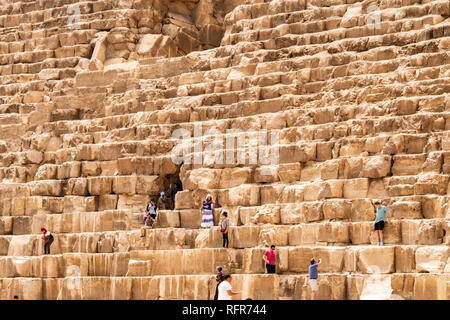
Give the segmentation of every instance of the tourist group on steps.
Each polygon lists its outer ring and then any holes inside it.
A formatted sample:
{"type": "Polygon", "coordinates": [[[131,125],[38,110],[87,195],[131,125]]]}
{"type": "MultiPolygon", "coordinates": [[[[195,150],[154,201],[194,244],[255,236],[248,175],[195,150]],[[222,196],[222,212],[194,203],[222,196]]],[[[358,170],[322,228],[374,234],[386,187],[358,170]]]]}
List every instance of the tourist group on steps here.
{"type": "MultiPolygon", "coordinates": [[[[181,190],[178,184],[172,184],[169,197],[166,196],[165,192],[161,192],[156,203],[152,198],[147,205],[143,220],[144,227],[141,228],[141,238],[145,238],[146,229],[153,228],[157,222],[157,210],[173,210],[175,207],[175,196],[177,192],[181,190]]],[[[232,300],[232,297],[241,293],[233,291],[231,283],[233,277],[229,274],[224,274],[222,266],[218,266],[217,269],[216,282],[217,282],[214,300],[232,300]]],[[[391,224],[391,214],[388,208],[379,201],[375,201],[374,205],[376,209],[376,216],[374,224],[374,230],[377,240],[377,246],[383,246],[383,230],[387,219],[391,224]]],[[[200,228],[210,228],[214,226],[214,215],[215,203],[211,194],[208,194],[202,204],[200,210],[202,216],[200,228]]],[[[314,300],[319,290],[318,279],[318,268],[322,262],[321,258],[316,261],[313,257],[310,262],[309,271],[309,284],[311,288],[311,299],[314,300]]],[[[265,251],[262,257],[264,261],[267,273],[272,274],[276,273],[276,252],[275,245],[271,245],[269,249],[265,251]]],[[[227,211],[222,211],[220,217],[219,225],[223,241],[222,248],[229,248],[229,243],[228,233],[230,224],[227,211]]],[[[44,247],[44,254],[50,254],[50,247],[54,240],[54,235],[43,226],[40,231],[43,233],[44,247]]]]}

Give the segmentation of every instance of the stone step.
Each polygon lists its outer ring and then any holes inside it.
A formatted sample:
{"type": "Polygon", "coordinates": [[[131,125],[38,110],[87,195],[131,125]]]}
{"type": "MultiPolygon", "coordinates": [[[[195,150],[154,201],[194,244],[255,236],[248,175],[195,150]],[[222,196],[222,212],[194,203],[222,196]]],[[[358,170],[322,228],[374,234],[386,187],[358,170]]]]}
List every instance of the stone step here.
{"type": "MultiPolygon", "coordinates": [[[[265,27],[269,27],[274,28],[283,24],[288,23],[303,22],[306,18],[308,21],[321,20],[325,20],[327,24],[334,18],[342,18],[348,10],[347,6],[343,4],[341,5],[308,9],[300,11],[290,11],[287,13],[279,13],[267,16],[246,19],[242,19],[231,21],[232,25],[231,32],[236,33],[248,29],[261,29],[265,27]]],[[[409,14],[413,16],[418,16],[433,12],[439,13],[448,8],[446,1],[431,1],[423,6],[416,6],[417,2],[412,3],[394,3],[392,2],[380,3],[376,9],[380,16],[380,21],[391,21],[401,19],[409,14]],[[390,9],[397,8],[395,15],[392,14],[390,9]]],[[[364,11],[366,20],[373,12],[366,6],[364,11]]],[[[348,14],[347,21],[351,20],[352,16],[348,14]]],[[[231,14],[228,19],[233,18],[231,14]]]]}
{"type": "MultiPolygon", "coordinates": [[[[17,277],[58,278],[68,276],[74,276],[73,271],[78,270],[78,276],[149,276],[172,275],[203,275],[213,274],[218,264],[230,273],[241,271],[246,274],[265,274],[265,269],[262,257],[267,248],[233,249],[204,249],[158,250],[133,251],[127,252],[90,254],[86,253],[71,253],[59,255],[49,255],[26,257],[0,257],[1,272],[0,277],[12,278],[17,277]],[[168,259],[172,262],[167,264],[168,259]]],[[[450,248],[446,246],[407,247],[393,246],[307,247],[277,247],[278,256],[277,263],[278,273],[308,273],[309,261],[314,257],[323,259],[320,268],[321,272],[329,273],[356,272],[362,274],[388,274],[397,272],[408,273],[422,272],[435,273],[441,273],[450,268],[447,262],[450,252],[450,248]]]]}
{"type": "MultiPolygon", "coordinates": [[[[214,275],[179,275],[175,276],[131,277],[91,277],[41,278],[0,278],[1,299],[12,299],[16,294],[21,299],[56,300],[84,299],[89,300],[119,299],[124,300],[130,299],[135,300],[164,300],[168,299],[197,300],[213,300],[216,284],[214,275]]],[[[403,299],[408,300],[437,299],[447,300],[449,296],[447,283],[450,276],[443,274],[405,274],[400,273],[385,276],[356,274],[352,275],[334,274],[321,274],[319,280],[319,292],[316,298],[321,300],[364,299],[367,291],[372,291],[373,287],[381,284],[391,289],[377,298],[384,299],[403,299]]],[[[296,300],[310,300],[310,289],[307,275],[255,275],[233,274],[232,279],[233,290],[243,292],[232,300],[244,300],[248,298],[255,300],[276,300],[280,297],[291,297],[296,300]]]]}
{"type": "MultiPolygon", "coordinates": [[[[387,122],[391,122],[398,119],[399,120],[405,117],[409,117],[413,119],[415,117],[426,117],[431,116],[436,117],[436,121],[439,115],[446,117],[449,115],[445,112],[435,112],[431,113],[428,111],[439,111],[435,108],[442,108],[445,104],[445,96],[441,98],[436,98],[432,96],[430,97],[424,97],[422,101],[419,96],[418,98],[407,101],[403,99],[394,100],[392,103],[392,110],[399,115],[389,117],[389,116],[380,117],[370,121],[387,122]],[[417,113],[417,108],[419,108],[419,112],[424,111],[424,114],[410,114],[412,111],[413,113],[415,108],[417,113]],[[405,107],[402,103],[406,103],[405,107]],[[410,111],[407,111],[409,107],[410,111]]],[[[101,120],[111,124],[108,124],[103,128],[98,126],[94,127],[100,129],[98,136],[104,130],[114,130],[114,127],[121,127],[126,125],[119,124],[118,126],[117,120],[120,120],[120,122],[130,121],[130,118],[141,123],[143,119],[146,123],[149,120],[147,115],[141,113],[135,115],[131,114],[126,116],[116,117],[112,117],[104,118],[101,120]],[[116,120],[113,128],[112,125],[114,124],[113,120],[116,120]]],[[[282,97],[280,98],[267,100],[266,104],[270,105],[274,104],[281,104],[277,113],[266,113],[264,114],[265,118],[278,117],[282,117],[282,112],[295,113],[296,116],[300,116],[306,112],[299,110],[284,111],[285,107],[282,105],[286,104],[286,106],[291,103],[295,103],[294,96],[290,96],[288,97],[282,97]]],[[[62,129],[60,129],[61,134],[72,132],[75,130],[77,130],[76,121],[73,121],[67,129],[63,129],[65,124],[63,119],[63,121],[58,121],[58,127],[62,129]]],[[[321,125],[316,125],[316,128],[319,129],[324,126],[328,123],[330,128],[334,126],[330,121],[340,120],[334,117],[342,117],[339,115],[337,116],[332,116],[336,119],[331,118],[328,120],[322,121],[321,125]]],[[[256,114],[259,114],[259,117],[261,117],[261,111],[264,113],[265,103],[261,102],[256,102],[256,108],[260,107],[260,111],[257,110],[256,114]]],[[[240,119],[240,117],[258,117],[255,115],[249,114],[247,115],[243,115],[232,120],[236,122],[238,121],[243,122],[241,121],[245,119],[240,119]]],[[[175,127],[175,125],[153,125],[153,127],[158,128],[162,127],[166,129],[166,128],[175,127]]],[[[149,116],[156,119],[158,116],[158,112],[150,112],[149,116]]],[[[181,117],[180,111],[178,111],[178,117],[181,122],[186,121],[185,116],[181,117]]],[[[193,124],[186,123],[187,126],[186,129],[193,130],[193,124]]],[[[325,109],[320,109],[315,112],[319,113],[330,112],[325,109]]],[[[357,110],[350,113],[350,117],[353,114],[354,117],[358,117],[357,110]]],[[[55,125],[51,126],[46,126],[46,130],[54,130],[55,125]]],[[[347,122],[351,124],[353,120],[347,119],[340,119],[347,122]]],[[[145,125],[143,126],[138,126],[139,130],[145,130],[145,125]]],[[[231,125],[230,120],[226,120],[224,124],[228,122],[227,127],[231,125]]],[[[167,119],[175,120],[177,123],[176,118],[169,116],[167,119]]],[[[278,128],[284,130],[284,132],[288,132],[293,128],[289,129],[278,128]]],[[[221,118],[225,116],[231,116],[228,114],[222,114],[224,115],[219,115],[221,118]]],[[[307,114],[307,118],[311,121],[311,114],[307,114]]],[[[446,127],[444,121],[440,126],[443,128],[446,127]]],[[[405,125],[405,122],[401,121],[400,120],[399,125],[405,125]]],[[[391,128],[388,132],[392,131],[392,125],[391,125],[385,129],[391,128]]],[[[204,107],[205,111],[212,108],[210,107],[204,107]]],[[[210,125],[215,122],[210,121],[206,123],[210,125]]],[[[238,106],[242,103],[236,103],[238,104],[233,104],[233,106],[238,106]]],[[[349,112],[351,110],[345,109],[340,110],[349,112]]],[[[437,128],[438,130],[439,125],[440,124],[436,123],[437,128]]],[[[374,127],[380,129],[379,125],[374,127]]],[[[358,121],[365,121],[364,118],[358,121]]],[[[313,111],[314,118],[316,116],[313,111]]],[[[223,128],[222,131],[223,131],[227,128],[223,128]]],[[[293,127],[292,123],[290,126],[293,127]]],[[[287,118],[284,116],[285,120],[287,118]]],[[[383,125],[380,126],[383,128],[383,125]]],[[[199,111],[202,109],[198,109],[199,111]]]]}
{"type": "Polygon", "coordinates": [[[377,35],[384,35],[391,32],[419,30],[426,26],[438,24],[446,19],[437,12],[433,15],[429,15],[426,11],[422,11],[422,16],[411,14],[411,17],[406,16],[400,20],[393,21],[383,20],[383,11],[379,12],[380,21],[377,21],[379,28],[376,27],[375,22],[367,23],[373,15],[373,13],[363,16],[357,17],[361,20],[336,17],[322,21],[300,22],[287,24],[283,24],[277,27],[261,28],[262,29],[240,31],[233,33],[225,34],[220,45],[234,45],[242,41],[246,42],[251,41],[264,41],[290,35],[305,35],[312,34],[320,39],[321,33],[329,35],[331,34],[335,37],[332,41],[341,38],[363,37],[377,35]],[[408,23],[408,27],[404,28],[406,23],[408,23]]]}
{"type": "MultiPolygon", "coordinates": [[[[277,147],[280,163],[315,161],[320,162],[333,159],[373,155],[380,156],[394,152],[398,153],[399,157],[394,157],[394,161],[417,164],[406,174],[419,173],[422,165],[429,166],[428,162],[434,157],[438,160],[443,155],[446,160],[448,134],[444,131],[437,130],[433,133],[408,133],[413,130],[404,130],[399,133],[391,132],[393,120],[397,120],[400,125],[403,119],[399,117],[368,121],[360,120],[361,126],[369,124],[371,129],[353,136],[346,137],[349,127],[359,122],[349,120],[348,125],[339,127],[331,123],[284,129],[280,126],[274,129],[278,137],[273,137],[274,131],[268,132],[268,136],[278,140],[266,145],[256,141],[258,147],[277,147]],[[443,150],[424,158],[423,152],[428,150],[428,142],[439,141],[444,145],[443,150]],[[300,148],[306,149],[290,156],[287,152],[291,152],[300,148]],[[347,127],[346,133],[341,134],[337,129],[347,127]],[[305,138],[299,141],[297,137],[300,133],[305,138]],[[395,144],[382,147],[380,143],[387,143],[395,144]],[[342,146],[339,151],[333,151],[336,146],[342,146]],[[391,133],[391,137],[383,136],[387,133],[391,133]],[[378,138],[372,136],[384,134],[378,138]]],[[[96,167],[97,173],[87,175],[99,175],[101,171],[106,175],[108,165],[118,165],[106,163],[134,155],[139,157],[153,155],[157,160],[152,161],[155,167],[157,162],[161,161],[168,164],[173,156],[183,156],[187,158],[201,154],[205,160],[212,155],[209,150],[204,148],[220,138],[222,142],[235,140],[238,135],[242,137],[250,136],[250,131],[235,131],[225,128],[211,132],[208,127],[202,129],[206,135],[192,138],[192,134],[197,128],[193,125],[183,128],[188,136],[183,139],[183,143],[195,144],[201,143],[203,147],[200,151],[189,149],[182,152],[179,148],[180,139],[164,137],[158,137],[164,142],[159,145],[153,140],[143,140],[93,141],[92,135],[79,135],[67,134],[61,138],[44,141],[40,147],[31,139],[27,141],[32,143],[28,150],[17,152],[3,152],[0,167],[7,167],[30,164],[42,165],[47,164],[42,170],[53,172],[50,177],[58,175],[58,168],[66,162],[77,163],[83,162],[87,169],[96,167]],[[54,150],[46,152],[45,143],[54,150]],[[78,145],[77,147],[63,145],[61,143],[78,145]],[[103,169],[98,171],[99,167],[103,169]]],[[[248,142],[244,144],[240,142],[231,149],[223,149],[227,152],[247,152],[250,146],[248,142]]],[[[286,118],[280,116],[277,115],[268,116],[266,121],[275,120],[287,125],[286,118]]],[[[436,124],[449,114],[434,113],[433,116],[436,124]]],[[[132,131],[122,130],[123,136],[132,135],[132,131]]],[[[430,168],[425,171],[435,170],[441,171],[439,162],[435,169],[430,168]]],[[[33,171],[29,176],[34,177],[37,171],[33,171]]],[[[411,120],[416,120],[421,118],[411,116],[411,120]]],[[[221,167],[220,162],[216,161],[217,167],[221,167]]],[[[395,167],[395,172],[402,172],[395,167]]],[[[15,125],[9,125],[2,128],[7,128],[15,125]]],[[[9,175],[16,172],[4,173],[9,175]]],[[[252,127],[243,129],[252,130],[252,127]]],[[[45,173],[42,177],[49,176],[45,173]]],[[[144,137],[139,134],[138,138],[144,137]]]]}
{"type": "MultiPolygon", "coordinates": [[[[141,238],[141,229],[127,230],[113,227],[127,224],[132,218],[126,218],[115,213],[115,222],[109,220],[102,223],[100,220],[90,224],[95,228],[88,229],[88,214],[79,213],[72,216],[72,220],[65,219],[67,225],[58,224],[53,221],[39,221],[24,235],[0,235],[1,250],[0,255],[17,256],[42,255],[43,246],[40,234],[40,227],[44,225],[55,234],[55,241],[52,247],[52,252],[57,254],[77,252],[96,253],[120,252],[134,250],[172,250],[202,248],[222,248],[222,237],[217,226],[207,229],[200,229],[198,225],[180,225],[176,217],[160,212],[154,228],[145,230],[145,237],[141,238]]],[[[266,247],[272,244],[279,246],[305,246],[324,245],[333,248],[351,245],[376,245],[376,237],[373,231],[373,221],[341,222],[301,223],[294,225],[275,225],[271,224],[259,225],[230,225],[229,243],[230,248],[244,249],[262,246],[266,247]]],[[[448,219],[393,219],[391,223],[387,223],[384,232],[385,245],[448,245],[450,241],[448,234],[450,227],[448,219]]],[[[104,211],[104,218],[110,219],[114,218],[114,211],[104,211]]],[[[9,219],[2,218],[3,223],[9,219]]],[[[142,215],[136,218],[142,220],[142,215]]],[[[232,220],[236,219],[231,215],[232,220]]]]}

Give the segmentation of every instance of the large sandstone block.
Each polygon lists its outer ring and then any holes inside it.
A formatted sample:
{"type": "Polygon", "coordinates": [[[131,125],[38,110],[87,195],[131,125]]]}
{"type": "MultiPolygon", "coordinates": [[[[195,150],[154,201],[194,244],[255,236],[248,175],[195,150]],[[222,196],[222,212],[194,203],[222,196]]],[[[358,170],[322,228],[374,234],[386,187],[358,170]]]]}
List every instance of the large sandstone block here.
{"type": "Polygon", "coordinates": [[[442,218],[446,216],[446,210],[448,206],[448,197],[435,196],[427,195],[420,198],[422,205],[422,212],[423,216],[427,219],[442,218]]]}
{"type": "Polygon", "coordinates": [[[240,221],[244,224],[278,224],[280,221],[280,207],[277,205],[265,205],[257,207],[241,207],[239,213],[240,211],[240,221]]]}
{"type": "Polygon", "coordinates": [[[217,189],[219,185],[221,178],[221,170],[204,168],[200,168],[189,171],[185,178],[183,182],[183,186],[189,190],[202,189],[217,189]]]}
{"type": "Polygon", "coordinates": [[[299,163],[291,163],[287,164],[283,164],[279,165],[278,172],[279,180],[282,182],[286,182],[288,183],[300,180],[301,174],[301,164],[299,163]]]}
{"type": "Polygon", "coordinates": [[[88,180],[83,178],[69,178],[64,186],[64,191],[65,195],[88,196],[88,180]]]}
{"type": "Polygon", "coordinates": [[[62,190],[63,190],[61,181],[57,180],[43,180],[39,181],[34,181],[29,183],[30,193],[31,195],[38,196],[61,196],[62,194],[62,190]]]}
{"type": "Polygon", "coordinates": [[[323,209],[324,219],[326,220],[337,219],[341,219],[345,220],[350,218],[352,206],[352,202],[347,200],[335,199],[337,200],[327,200],[323,202],[323,209]]]}
{"type": "Polygon", "coordinates": [[[13,216],[21,216],[25,215],[26,209],[26,205],[27,199],[22,197],[15,197],[17,198],[12,198],[10,201],[11,206],[11,210],[10,214],[13,216]]]}
{"type": "Polygon", "coordinates": [[[375,220],[376,215],[374,206],[373,206],[371,201],[366,199],[357,199],[352,201],[351,208],[351,221],[371,221],[375,220]]]}
{"type": "Polygon", "coordinates": [[[117,205],[117,209],[122,210],[132,210],[136,212],[144,212],[145,208],[149,201],[149,196],[145,195],[135,194],[137,195],[125,195],[121,194],[120,196],[119,194],[119,199],[117,205]]]}
{"type": "Polygon", "coordinates": [[[355,179],[345,180],[343,190],[344,198],[350,199],[355,198],[363,198],[367,197],[367,195],[369,188],[369,180],[367,179],[362,178],[360,179],[355,179]]]}
{"type": "Polygon", "coordinates": [[[321,168],[317,163],[313,162],[308,162],[302,167],[301,172],[301,181],[310,181],[319,180],[321,176],[321,168]]]}
{"type": "Polygon", "coordinates": [[[251,185],[242,185],[237,187],[231,188],[219,193],[219,202],[221,206],[256,206],[260,204],[260,190],[258,187],[251,185]]]}
{"type": "Polygon", "coordinates": [[[339,243],[348,243],[350,238],[349,237],[349,225],[342,223],[324,223],[319,225],[318,242],[339,243]]]}
{"type": "Polygon", "coordinates": [[[344,262],[343,271],[346,272],[357,272],[358,266],[357,268],[358,258],[358,252],[359,248],[355,246],[351,246],[346,248],[344,255],[344,262]]]}
{"type": "Polygon", "coordinates": [[[88,191],[90,195],[99,195],[110,194],[112,190],[112,184],[113,178],[111,177],[93,177],[91,178],[87,178],[88,184],[88,191]]]}
{"type": "Polygon", "coordinates": [[[291,227],[288,234],[289,242],[290,246],[310,244],[314,244],[318,241],[320,224],[310,224],[302,224],[291,227]]]}
{"type": "Polygon", "coordinates": [[[396,247],[395,248],[395,264],[396,272],[407,273],[413,272],[416,268],[415,259],[415,254],[417,247],[415,246],[398,246],[396,247]]]}
{"type": "Polygon", "coordinates": [[[279,285],[279,279],[278,275],[274,274],[259,275],[248,275],[232,274],[233,283],[233,290],[239,291],[243,292],[241,294],[233,297],[233,300],[244,299],[250,298],[254,300],[274,300],[278,299],[279,285]]]}
{"type": "Polygon", "coordinates": [[[363,166],[363,158],[357,157],[353,157],[349,158],[345,158],[344,161],[344,165],[343,172],[344,178],[348,179],[352,179],[361,177],[363,166]]]}
{"type": "Polygon", "coordinates": [[[432,173],[428,173],[426,174],[420,175],[414,187],[415,194],[439,194],[443,195],[447,194],[448,185],[449,177],[445,175],[436,174],[432,173]]]}
{"type": "Polygon", "coordinates": [[[392,214],[392,217],[397,219],[401,218],[410,219],[421,219],[422,217],[421,211],[422,207],[421,202],[415,201],[399,201],[389,206],[389,208],[392,214]]]}
{"type": "Polygon", "coordinates": [[[272,183],[277,182],[279,181],[279,177],[276,173],[276,172],[273,174],[269,174],[267,173],[271,173],[270,169],[274,167],[271,166],[263,166],[256,168],[254,174],[254,181],[257,183],[272,183]]]}
{"type": "Polygon", "coordinates": [[[50,230],[55,233],[59,233],[63,231],[64,231],[61,224],[62,220],[62,215],[49,215],[37,214],[32,217],[31,228],[31,233],[39,233],[42,226],[44,226],[50,230]]]}
{"type": "Polygon", "coordinates": [[[320,167],[320,176],[322,180],[335,179],[340,178],[341,175],[343,175],[345,165],[345,161],[342,159],[332,159],[334,160],[329,160],[322,163],[320,167]]]}
{"type": "Polygon", "coordinates": [[[158,213],[157,218],[157,222],[155,226],[158,228],[178,228],[181,226],[180,217],[180,213],[179,211],[159,210],[158,213]]]}
{"type": "Polygon", "coordinates": [[[13,230],[13,217],[1,217],[0,220],[0,234],[12,234],[13,230]]]}
{"type": "Polygon", "coordinates": [[[12,237],[10,241],[7,255],[10,256],[28,256],[32,255],[35,248],[35,244],[34,239],[30,236],[14,236],[16,237],[12,237]]]}
{"type": "Polygon", "coordinates": [[[446,246],[441,247],[433,246],[429,246],[425,247],[421,247],[417,249],[415,254],[416,272],[423,272],[438,273],[443,272],[448,258],[450,254],[450,248],[446,246]]]}
{"type": "Polygon", "coordinates": [[[382,246],[384,247],[364,247],[359,250],[358,255],[358,269],[363,273],[390,273],[394,272],[394,254],[395,252],[394,247],[382,246]]]}
{"type": "Polygon", "coordinates": [[[269,247],[272,245],[279,246],[288,246],[288,234],[290,227],[286,226],[277,226],[269,225],[262,228],[258,237],[258,246],[269,247]]]}
{"type": "Polygon", "coordinates": [[[282,197],[285,187],[284,185],[273,184],[275,185],[263,185],[259,187],[260,193],[260,203],[261,205],[268,204],[278,203],[282,197]]]}
{"type": "Polygon", "coordinates": [[[224,168],[221,173],[218,187],[222,189],[225,188],[230,188],[238,186],[247,183],[251,183],[252,175],[252,170],[249,168],[224,168]]]}
{"type": "Polygon", "coordinates": [[[309,222],[317,221],[321,221],[323,218],[323,209],[322,211],[323,203],[321,202],[302,202],[301,205],[302,211],[306,221],[309,222]]]}
{"type": "Polygon", "coordinates": [[[232,227],[231,226],[230,230],[229,238],[233,248],[247,248],[256,247],[258,244],[258,240],[261,228],[260,226],[252,225],[244,225],[246,226],[232,227]]]}
{"type": "Polygon", "coordinates": [[[15,235],[23,235],[31,233],[31,229],[32,217],[24,216],[20,216],[22,217],[13,217],[12,220],[12,233],[15,235]]]}
{"type": "Polygon", "coordinates": [[[77,87],[89,87],[106,86],[111,85],[116,80],[117,76],[117,72],[114,70],[110,70],[105,72],[101,71],[94,71],[77,73],[75,78],[75,82],[77,87]]]}
{"type": "Polygon", "coordinates": [[[289,270],[292,272],[308,272],[310,263],[310,261],[314,256],[314,251],[312,248],[304,247],[290,247],[289,250],[289,259],[288,257],[289,265],[289,270]]]}
{"type": "Polygon", "coordinates": [[[48,256],[43,256],[39,257],[40,263],[39,277],[46,278],[60,278],[64,276],[64,263],[63,258],[61,255],[55,256],[57,255],[46,255],[48,256]]]}
{"type": "Polygon", "coordinates": [[[194,205],[191,191],[186,190],[184,191],[178,191],[175,197],[175,209],[181,210],[182,209],[189,209],[194,208],[194,205]]]}
{"type": "Polygon", "coordinates": [[[65,213],[82,212],[90,212],[97,211],[98,205],[98,201],[97,197],[93,196],[89,197],[73,196],[66,196],[65,195],[63,204],[65,213]]]}
{"type": "Polygon", "coordinates": [[[243,272],[247,274],[261,273],[265,273],[265,264],[262,258],[264,254],[267,249],[265,248],[246,248],[244,249],[243,260],[243,272]]]}
{"type": "Polygon", "coordinates": [[[148,194],[154,196],[158,195],[160,191],[164,189],[164,179],[159,176],[144,176],[140,175],[137,177],[136,186],[136,193],[141,194],[148,194]]]}
{"type": "Polygon", "coordinates": [[[137,177],[135,176],[117,176],[112,179],[112,189],[113,193],[118,194],[135,194],[136,192],[137,177]]]}
{"type": "MultiPolygon", "coordinates": [[[[98,160],[99,152],[99,145],[87,144],[81,144],[76,147],[76,152],[75,159],[73,160],[79,161],[83,160],[92,161],[98,160]]],[[[84,162],[83,161],[82,166],[87,165],[90,163],[88,162],[84,162]]],[[[82,168],[82,171],[84,171],[84,168],[82,168]]]]}
{"type": "Polygon", "coordinates": [[[12,257],[1,257],[0,260],[0,277],[5,278],[14,278],[15,276],[15,267],[12,261],[12,257]]]}
{"type": "Polygon", "coordinates": [[[364,158],[363,161],[362,173],[360,174],[364,177],[373,178],[381,178],[389,175],[391,168],[391,156],[375,156],[373,157],[364,158]]]}
{"type": "Polygon", "coordinates": [[[98,210],[100,211],[112,209],[117,209],[118,195],[102,195],[98,197],[98,210]]]}
{"type": "Polygon", "coordinates": [[[325,247],[319,247],[314,249],[313,253],[315,259],[322,258],[322,263],[319,268],[320,268],[321,272],[328,272],[335,273],[342,272],[344,265],[344,259],[346,248],[342,247],[338,248],[338,247],[333,248],[325,247]]]}
{"type": "Polygon", "coordinates": [[[0,237],[0,255],[4,256],[7,255],[8,255],[9,247],[10,243],[10,239],[7,237],[0,237]]]}
{"type": "MultiPolygon", "coordinates": [[[[188,210],[179,210],[180,227],[183,228],[195,229],[200,228],[202,218],[202,214],[199,209],[192,209],[188,210]]],[[[217,224],[217,221],[214,221],[215,224],[217,224]]]]}
{"type": "Polygon", "coordinates": [[[421,154],[419,155],[394,155],[393,158],[392,175],[397,176],[414,175],[419,174],[422,170],[422,168],[427,155],[421,154]]]}
{"type": "Polygon", "coordinates": [[[24,300],[42,300],[42,280],[37,278],[26,278],[24,279],[2,279],[0,283],[1,291],[0,289],[1,299],[7,299],[12,300],[14,296],[18,296],[24,300]]]}
{"type": "Polygon", "coordinates": [[[281,224],[285,225],[288,224],[297,224],[303,222],[305,222],[305,218],[303,214],[302,207],[302,206],[296,203],[290,203],[288,204],[282,205],[280,208],[280,220],[281,224]]]}
{"type": "MultiPolygon", "coordinates": [[[[222,235],[220,231],[219,227],[213,227],[208,229],[200,230],[195,239],[195,248],[220,248],[222,245],[222,235]]],[[[231,240],[229,246],[233,248],[231,240]]]]}
{"type": "Polygon", "coordinates": [[[414,285],[414,291],[413,296],[415,300],[444,300],[448,299],[447,290],[447,283],[449,280],[450,276],[446,275],[430,274],[419,274],[415,276],[414,285]]]}

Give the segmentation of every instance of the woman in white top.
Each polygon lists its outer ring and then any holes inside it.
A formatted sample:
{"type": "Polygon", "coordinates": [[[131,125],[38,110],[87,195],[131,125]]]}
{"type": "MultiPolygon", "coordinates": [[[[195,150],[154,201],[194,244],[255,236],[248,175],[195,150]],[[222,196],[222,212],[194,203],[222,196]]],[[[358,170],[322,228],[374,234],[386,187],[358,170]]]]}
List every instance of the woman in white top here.
{"type": "Polygon", "coordinates": [[[240,294],[242,292],[233,292],[232,290],[231,281],[232,279],[230,274],[224,276],[224,280],[219,284],[218,289],[218,300],[232,300],[232,296],[240,294]]]}

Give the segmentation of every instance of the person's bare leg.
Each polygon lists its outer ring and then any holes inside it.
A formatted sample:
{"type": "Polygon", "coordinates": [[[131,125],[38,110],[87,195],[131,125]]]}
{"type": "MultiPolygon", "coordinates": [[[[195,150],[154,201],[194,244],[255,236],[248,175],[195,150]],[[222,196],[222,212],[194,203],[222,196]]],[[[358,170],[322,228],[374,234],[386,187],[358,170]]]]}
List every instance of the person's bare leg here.
{"type": "Polygon", "coordinates": [[[383,245],[383,231],[381,230],[379,230],[380,244],[383,245]]]}
{"type": "Polygon", "coordinates": [[[311,300],[315,300],[316,291],[312,291],[311,294],[311,300]]]}

